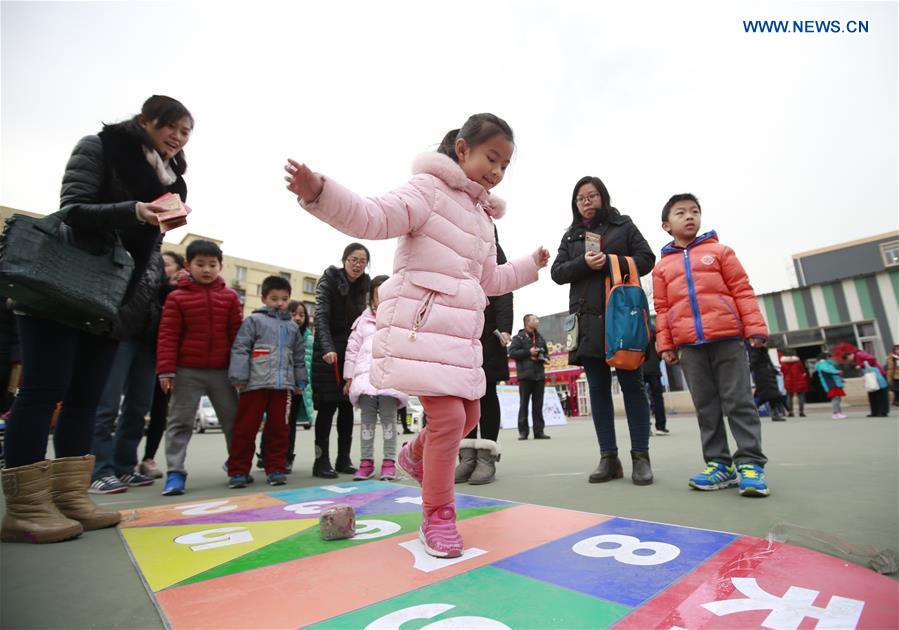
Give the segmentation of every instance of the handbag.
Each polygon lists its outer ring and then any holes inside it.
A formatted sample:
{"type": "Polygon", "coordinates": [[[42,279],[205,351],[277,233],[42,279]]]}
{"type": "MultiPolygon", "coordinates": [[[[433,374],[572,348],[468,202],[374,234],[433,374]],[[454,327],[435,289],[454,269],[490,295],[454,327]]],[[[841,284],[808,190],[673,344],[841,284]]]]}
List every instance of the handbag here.
{"type": "Polygon", "coordinates": [[[579,339],[579,316],[580,312],[578,312],[567,316],[563,321],[563,329],[566,335],[566,351],[571,352],[577,351],[579,339]]]}
{"type": "Polygon", "coordinates": [[[0,295],[11,298],[29,313],[94,333],[108,332],[123,300],[134,270],[134,261],[116,233],[110,247],[98,253],[93,253],[75,245],[71,228],[64,223],[65,210],[40,218],[35,218],[16,213],[7,219],[5,229],[0,238],[0,295]]]}
{"type": "Polygon", "coordinates": [[[865,373],[863,377],[865,390],[870,393],[878,391],[886,387],[885,378],[883,384],[881,381],[882,377],[877,370],[866,363],[865,373]]]}

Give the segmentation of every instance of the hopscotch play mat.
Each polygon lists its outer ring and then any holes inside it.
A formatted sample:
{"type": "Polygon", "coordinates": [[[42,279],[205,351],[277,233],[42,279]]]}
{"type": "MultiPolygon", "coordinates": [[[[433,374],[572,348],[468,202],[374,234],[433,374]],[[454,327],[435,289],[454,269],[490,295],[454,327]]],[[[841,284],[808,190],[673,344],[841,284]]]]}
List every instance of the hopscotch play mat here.
{"type": "Polygon", "coordinates": [[[733,534],[457,494],[458,525],[467,545],[462,558],[436,559],[426,555],[416,536],[420,521],[420,489],[403,485],[366,481],[183,503],[126,512],[120,532],[165,623],[171,628],[430,628],[656,628],[899,628],[899,584],[867,569],[804,548],[733,534]],[[318,512],[337,502],[352,505],[357,515],[357,535],[350,540],[322,541],[318,528],[318,512]]]}

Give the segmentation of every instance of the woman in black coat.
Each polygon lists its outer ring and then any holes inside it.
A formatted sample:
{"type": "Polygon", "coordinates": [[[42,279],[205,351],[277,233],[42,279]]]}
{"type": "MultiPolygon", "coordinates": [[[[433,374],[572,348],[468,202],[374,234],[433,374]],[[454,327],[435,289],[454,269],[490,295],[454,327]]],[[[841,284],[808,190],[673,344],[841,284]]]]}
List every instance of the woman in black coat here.
{"type": "MultiPolygon", "coordinates": [[[[579,333],[576,349],[569,354],[569,364],[583,366],[587,377],[594,423],[601,452],[599,466],[588,478],[592,484],[623,477],[614,428],[614,412],[611,390],[611,369],[605,361],[605,333],[604,328],[605,296],[604,283],[608,273],[607,255],[614,254],[633,258],[641,276],[648,274],[654,266],[655,255],[632,220],[611,206],[609,193],[601,180],[595,177],[583,177],[575,185],[571,200],[572,222],[562,239],[550,273],[557,284],[570,284],[569,313],[578,315],[579,333]],[[589,233],[600,235],[601,251],[596,253],[587,251],[584,236],[589,233]]],[[[646,485],[653,482],[648,452],[650,427],[648,404],[641,372],[616,369],[616,374],[623,393],[631,440],[631,453],[634,465],[632,479],[635,484],[646,485]]]]}
{"type": "Polygon", "coordinates": [[[783,395],[780,391],[777,380],[778,372],[771,359],[767,347],[749,347],[749,361],[755,387],[755,397],[758,404],[768,403],[770,413],[772,421],[785,421],[785,407],[783,403],[783,395]]]}
{"type": "MultiPolygon", "coordinates": [[[[111,330],[86,329],[78,322],[60,323],[67,313],[41,315],[24,313],[18,317],[24,380],[14,404],[6,432],[6,467],[2,474],[7,507],[1,531],[3,541],[54,542],[79,535],[83,531],[118,524],[119,512],[99,510],[86,495],[95,459],[90,454],[96,409],[119,345],[111,330]],[[58,401],[63,402],[54,433],[55,461],[45,460],[52,414],[58,401]]],[[[127,312],[132,301],[146,297],[139,285],[159,247],[161,237],[156,214],[166,210],[150,202],[167,192],[187,195],[183,176],[186,166],[183,150],[193,127],[193,118],[179,101],[165,96],[153,96],[144,103],[141,113],[123,123],[105,126],[101,132],[78,141],[66,166],[61,190],[61,208],[75,244],[90,251],[105,252],[118,236],[134,261],[134,268],[121,310],[127,312]]]]}
{"type": "MultiPolygon", "coordinates": [[[[513,322],[513,293],[490,297],[484,312],[484,325],[480,340],[483,356],[483,369],[486,380],[486,392],[480,400],[481,417],[479,423],[460,443],[459,463],[455,472],[455,483],[467,482],[477,485],[491,483],[495,477],[495,464],[499,455],[498,439],[501,422],[500,406],[496,388],[499,381],[509,380],[508,358],[506,349],[510,341],[513,322]],[[480,428],[480,439],[477,433],[480,428]]],[[[497,255],[497,264],[504,264],[507,259],[499,243],[495,228],[497,255]]]]}
{"type": "Polygon", "coordinates": [[[332,480],[339,473],[354,474],[356,470],[350,458],[354,420],[352,403],[344,392],[342,378],[346,349],[352,325],[366,308],[370,279],[365,270],[370,260],[369,249],[358,243],[351,243],[344,249],[341,267],[331,266],[323,273],[316,287],[315,322],[311,379],[313,390],[313,402],[317,411],[315,426],[315,458],[313,466],[313,476],[332,480]],[[335,411],[337,415],[338,451],[334,468],[330,463],[329,440],[335,411]]]}

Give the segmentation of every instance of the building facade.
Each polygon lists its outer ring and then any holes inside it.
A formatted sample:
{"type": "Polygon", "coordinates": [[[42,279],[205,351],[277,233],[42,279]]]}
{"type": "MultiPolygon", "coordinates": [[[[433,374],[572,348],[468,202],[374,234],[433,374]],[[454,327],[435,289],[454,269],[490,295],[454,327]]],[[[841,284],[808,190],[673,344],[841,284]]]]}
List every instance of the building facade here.
{"type": "Polygon", "coordinates": [[[778,348],[794,347],[802,358],[809,359],[824,349],[845,341],[868,352],[883,362],[894,344],[899,343],[899,230],[813,251],[795,254],[793,258],[800,288],[758,295],[759,304],[769,328],[771,345],[778,348]]]}

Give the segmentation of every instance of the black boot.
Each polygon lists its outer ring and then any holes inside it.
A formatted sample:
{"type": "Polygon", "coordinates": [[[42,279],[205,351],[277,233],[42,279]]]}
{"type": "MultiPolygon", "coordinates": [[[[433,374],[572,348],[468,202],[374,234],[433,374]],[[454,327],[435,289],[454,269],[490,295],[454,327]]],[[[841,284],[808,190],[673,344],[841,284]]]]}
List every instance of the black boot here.
{"type": "Polygon", "coordinates": [[[649,485],[653,483],[653,474],[651,468],[650,460],[648,452],[641,452],[631,451],[633,467],[632,474],[632,480],[635,485],[649,485]]]}
{"type": "Polygon", "coordinates": [[[357,468],[353,464],[350,458],[349,454],[338,454],[335,464],[335,468],[338,473],[350,474],[354,474],[357,472],[357,468]]]}
{"type": "Polygon", "coordinates": [[[328,453],[316,444],[315,449],[316,457],[313,464],[312,475],[316,477],[327,479],[334,479],[338,477],[338,475],[332,467],[328,453]]]}
{"type": "Polygon", "coordinates": [[[611,451],[601,452],[601,458],[596,470],[591,473],[588,479],[589,483],[601,483],[624,477],[622,465],[619,459],[617,450],[611,451]]]}

